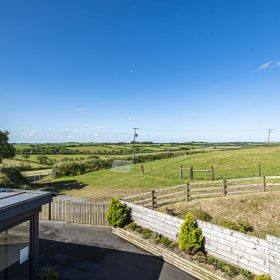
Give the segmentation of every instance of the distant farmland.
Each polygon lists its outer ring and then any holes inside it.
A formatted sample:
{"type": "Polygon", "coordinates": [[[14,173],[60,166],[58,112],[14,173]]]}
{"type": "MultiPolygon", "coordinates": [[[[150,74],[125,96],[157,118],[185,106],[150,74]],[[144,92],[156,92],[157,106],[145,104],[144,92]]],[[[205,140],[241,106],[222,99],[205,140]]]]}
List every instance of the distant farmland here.
{"type": "MultiPolygon", "coordinates": [[[[143,164],[145,175],[142,174],[141,164],[136,164],[133,172],[129,173],[114,173],[110,169],[100,170],[77,176],[57,178],[55,179],[46,179],[36,186],[40,188],[55,190],[62,194],[75,195],[93,199],[106,200],[114,196],[121,197],[121,196],[164,187],[179,184],[188,180],[190,166],[194,166],[194,169],[208,169],[212,164],[214,167],[216,179],[227,178],[251,177],[258,176],[259,168],[260,163],[262,175],[280,175],[280,146],[273,147],[256,147],[248,149],[221,150],[213,149],[210,151],[162,160],[147,162],[143,164]],[[180,180],[180,166],[182,165],[184,169],[184,179],[180,180]]],[[[205,174],[199,174],[194,177],[195,180],[204,180],[209,179],[209,175],[205,174]]]]}

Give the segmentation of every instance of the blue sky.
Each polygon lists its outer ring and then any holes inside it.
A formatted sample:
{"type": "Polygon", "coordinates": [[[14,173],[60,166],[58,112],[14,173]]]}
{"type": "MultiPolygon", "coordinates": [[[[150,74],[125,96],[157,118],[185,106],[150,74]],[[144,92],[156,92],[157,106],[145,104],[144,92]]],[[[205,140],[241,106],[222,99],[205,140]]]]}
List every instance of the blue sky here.
{"type": "MultiPolygon", "coordinates": [[[[139,140],[166,141],[261,141],[266,139],[266,128],[280,129],[279,119],[280,89],[280,1],[170,0],[103,0],[77,1],[65,0],[17,1],[0,1],[0,89],[1,105],[0,128],[11,131],[11,141],[17,142],[108,141],[131,141],[132,127],[171,131],[139,130],[139,140]]],[[[280,131],[274,130],[272,140],[280,141],[280,131]]]]}

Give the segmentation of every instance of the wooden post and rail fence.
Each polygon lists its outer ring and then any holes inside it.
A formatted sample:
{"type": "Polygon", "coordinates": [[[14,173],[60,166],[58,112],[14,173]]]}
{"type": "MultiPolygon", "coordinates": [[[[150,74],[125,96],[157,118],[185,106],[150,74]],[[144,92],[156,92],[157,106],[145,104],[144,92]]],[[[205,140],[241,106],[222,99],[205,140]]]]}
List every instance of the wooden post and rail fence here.
{"type": "MultiPolygon", "coordinates": [[[[181,180],[189,178],[192,181],[197,178],[196,174],[208,174],[207,177],[209,174],[209,180],[215,181],[215,170],[213,165],[211,165],[209,169],[195,169],[194,166],[187,167],[183,167],[182,163],[179,168],[179,176],[181,180]]],[[[168,177],[166,176],[168,169],[168,168],[167,164],[153,168],[151,166],[151,161],[150,163],[150,168],[147,169],[149,170],[145,170],[145,167],[143,163],[141,166],[141,171],[142,175],[148,174],[149,173],[153,170],[161,169],[162,171],[163,177],[168,177]]],[[[262,169],[261,164],[257,164],[257,171],[255,168],[256,175],[260,177],[262,176],[262,169]]]]}
{"type": "Polygon", "coordinates": [[[242,194],[263,192],[270,191],[280,191],[280,183],[267,182],[267,179],[280,179],[280,176],[261,176],[263,177],[244,178],[223,180],[202,182],[187,182],[187,183],[171,187],[154,190],[129,196],[123,197],[122,200],[147,207],[152,209],[165,204],[183,201],[189,202],[194,199],[216,197],[225,197],[229,195],[238,195],[242,194]],[[246,181],[243,184],[242,181],[246,181]]]}

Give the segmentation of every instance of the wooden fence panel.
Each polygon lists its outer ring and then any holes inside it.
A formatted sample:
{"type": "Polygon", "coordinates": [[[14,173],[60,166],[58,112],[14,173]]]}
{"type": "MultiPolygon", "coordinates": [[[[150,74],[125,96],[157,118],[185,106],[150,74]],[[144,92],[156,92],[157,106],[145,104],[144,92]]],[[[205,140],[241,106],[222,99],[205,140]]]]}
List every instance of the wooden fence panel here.
{"type": "MultiPolygon", "coordinates": [[[[51,204],[51,220],[64,221],[70,223],[86,224],[104,226],[108,226],[106,219],[106,213],[108,206],[108,202],[79,201],[63,199],[58,197],[53,199],[53,201],[51,204]]],[[[40,214],[40,220],[49,220],[49,204],[47,204],[42,206],[40,214]]]]}
{"type": "MultiPolygon", "coordinates": [[[[274,280],[280,280],[280,239],[278,238],[268,236],[266,240],[221,227],[207,222],[198,221],[198,226],[201,227],[205,240],[205,247],[209,254],[220,259],[242,268],[247,269],[257,274],[266,274],[271,273],[274,280]]],[[[131,203],[124,202],[125,203],[132,208],[132,217],[138,225],[149,228],[176,241],[182,224],[184,220],[131,203]]]]}
{"type": "Polygon", "coordinates": [[[271,236],[268,235],[267,237],[269,254],[269,263],[270,275],[271,275],[273,280],[279,280],[280,278],[280,238],[278,238],[271,236]]]}

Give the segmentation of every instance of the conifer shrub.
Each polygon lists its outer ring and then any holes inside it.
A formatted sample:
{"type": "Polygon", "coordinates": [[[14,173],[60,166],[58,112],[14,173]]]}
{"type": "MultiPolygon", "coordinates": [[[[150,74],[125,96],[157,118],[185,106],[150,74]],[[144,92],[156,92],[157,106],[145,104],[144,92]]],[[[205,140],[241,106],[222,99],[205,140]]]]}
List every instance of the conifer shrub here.
{"type": "Polygon", "coordinates": [[[263,274],[263,275],[256,276],[254,279],[255,280],[271,280],[272,279],[271,276],[263,274]]]}
{"type": "Polygon", "coordinates": [[[123,227],[131,222],[131,208],[129,207],[125,204],[121,203],[118,199],[114,198],[110,201],[106,215],[106,219],[109,225],[113,226],[114,227],[123,227]]]}
{"type": "Polygon", "coordinates": [[[194,254],[199,251],[202,250],[203,246],[204,238],[202,234],[201,228],[197,227],[197,226],[191,214],[191,213],[188,212],[185,219],[184,223],[182,224],[178,238],[178,241],[179,249],[186,252],[190,254],[194,254]]]}

